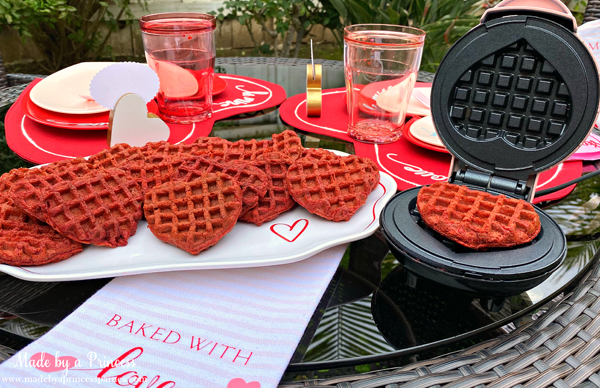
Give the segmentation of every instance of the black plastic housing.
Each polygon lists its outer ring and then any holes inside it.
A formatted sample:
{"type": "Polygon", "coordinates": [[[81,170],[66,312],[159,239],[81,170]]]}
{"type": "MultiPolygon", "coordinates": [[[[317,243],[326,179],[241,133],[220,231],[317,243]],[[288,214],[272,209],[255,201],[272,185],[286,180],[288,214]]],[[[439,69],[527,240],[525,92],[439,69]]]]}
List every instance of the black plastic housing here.
{"type": "Polygon", "coordinates": [[[539,216],[542,227],[541,232],[532,242],[511,248],[495,248],[484,251],[473,250],[462,246],[447,239],[425,225],[416,209],[416,200],[420,188],[416,188],[399,193],[384,207],[380,219],[381,228],[392,252],[399,262],[412,272],[441,284],[466,291],[481,297],[502,297],[519,294],[536,286],[548,277],[563,261],[567,254],[566,238],[556,222],[540,209],[534,206],[539,216]]]}
{"type": "Polygon", "coordinates": [[[586,138],[594,125],[600,100],[598,71],[593,58],[582,41],[564,26],[540,17],[520,15],[498,18],[477,26],[456,42],[443,59],[433,81],[431,103],[433,119],[440,138],[451,153],[465,165],[493,175],[525,181],[533,174],[549,169],[572,154],[586,138]]]}

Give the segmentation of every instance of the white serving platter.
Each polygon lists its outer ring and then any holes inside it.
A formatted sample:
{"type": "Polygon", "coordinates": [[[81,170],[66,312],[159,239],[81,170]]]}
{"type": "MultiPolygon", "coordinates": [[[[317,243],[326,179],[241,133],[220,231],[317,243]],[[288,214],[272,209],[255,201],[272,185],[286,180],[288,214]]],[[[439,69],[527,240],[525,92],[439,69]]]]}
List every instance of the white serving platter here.
{"type": "Polygon", "coordinates": [[[20,267],[0,265],[0,271],[24,280],[35,281],[66,281],[90,279],[169,271],[215,269],[267,266],[285,264],[303,260],[331,247],[367,237],[375,232],[379,226],[379,216],[384,206],[396,192],[397,187],[394,179],[386,173],[380,173],[380,184],[369,196],[365,205],[358,210],[348,222],[332,222],[311,214],[306,210],[297,206],[277,218],[258,227],[252,224],[238,222],[232,231],[214,246],[198,255],[192,255],[171,245],[164,243],[156,238],[147,227],[147,221],[139,222],[136,234],[129,239],[127,246],[114,248],[91,246],[85,246],[83,252],[60,262],[35,267],[20,267]]]}

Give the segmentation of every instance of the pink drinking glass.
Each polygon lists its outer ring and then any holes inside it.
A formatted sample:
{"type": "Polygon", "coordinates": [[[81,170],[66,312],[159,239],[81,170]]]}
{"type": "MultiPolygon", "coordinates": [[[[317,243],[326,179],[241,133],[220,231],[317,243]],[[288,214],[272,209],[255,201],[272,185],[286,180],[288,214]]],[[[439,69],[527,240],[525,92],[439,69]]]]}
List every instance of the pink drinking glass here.
{"type": "Polygon", "coordinates": [[[216,20],[214,16],[197,13],[164,13],[143,16],[139,20],[147,63],[158,75],[160,82],[160,89],[156,97],[160,117],[166,121],[176,123],[192,123],[208,119],[211,115],[214,66],[216,53],[215,46],[215,36],[216,20]]]}
{"type": "Polygon", "coordinates": [[[344,33],[344,59],[347,94],[347,104],[349,117],[348,134],[355,139],[362,142],[382,144],[394,142],[400,138],[404,124],[407,109],[420,65],[425,37],[425,32],[415,28],[394,25],[372,24],[346,26],[344,33]]]}

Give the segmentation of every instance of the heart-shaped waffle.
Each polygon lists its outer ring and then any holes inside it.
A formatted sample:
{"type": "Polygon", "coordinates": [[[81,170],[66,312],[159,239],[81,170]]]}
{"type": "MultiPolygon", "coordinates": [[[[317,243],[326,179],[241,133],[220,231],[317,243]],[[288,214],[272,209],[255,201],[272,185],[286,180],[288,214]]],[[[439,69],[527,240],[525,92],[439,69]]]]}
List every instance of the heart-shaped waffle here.
{"type": "Polygon", "coordinates": [[[203,173],[211,173],[220,172],[231,176],[241,186],[243,205],[241,215],[245,214],[249,210],[257,205],[260,198],[266,194],[268,183],[268,179],[266,175],[262,170],[243,161],[225,162],[220,158],[209,158],[200,156],[194,159],[188,159],[178,168],[178,172],[174,180],[189,182],[199,177],[203,173]]]}
{"type": "Polygon", "coordinates": [[[10,189],[9,194],[15,205],[31,216],[45,222],[44,214],[46,205],[42,200],[44,191],[50,189],[54,185],[63,181],[71,181],[89,172],[94,168],[84,158],[77,158],[72,160],[56,162],[49,164],[38,169],[31,169],[29,174],[19,181],[14,183],[10,189]]]}
{"type": "Polygon", "coordinates": [[[156,153],[158,149],[159,149],[164,146],[167,142],[165,141],[159,141],[157,142],[149,142],[145,145],[141,147],[139,147],[139,151],[144,155],[144,159],[156,153]]]}
{"type": "Polygon", "coordinates": [[[373,188],[372,173],[367,169],[371,168],[365,160],[353,155],[349,156],[318,160],[311,157],[300,158],[291,165],[287,173],[287,188],[294,200],[311,213],[332,221],[348,221],[357,210],[366,203],[367,198],[373,188]]]}
{"type": "Polygon", "coordinates": [[[287,164],[291,164],[297,159],[302,156],[303,150],[301,140],[295,132],[290,130],[286,130],[281,133],[272,135],[272,145],[265,149],[262,156],[256,157],[259,159],[263,157],[271,158],[272,153],[277,153],[276,159],[285,161],[287,164]]]}
{"type": "Polygon", "coordinates": [[[232,144],[230,141],[217,137],[200,137],[194,141],[193,144],[196,148],[193,155],[203,155],[207,154],[212,156],[225,158],[225,154],[232,144]]]}
{"type": "Polygon", "coordinates": [[[158,156],[185,157],[193,155],[199,155],[206,154],[219,156],[223,156],[225,151],[231,143],[227,140],[214,137],[204,137],[206,138],[201,138],[190,144],[172,144],[168,142],[153,143],[149,144],[142,148],[142,151],[149,156],[158,156]]]}
{"type": "MultiPolygon", "coordinates": [[[[335,160],[341,157],[330,151],[320,148],[304,148],[302,151],[302,157],[309,157],[318,160],[335,160]]],[[[359,158],[366,164],[365,169],[369,176],[368,178],[371,182],[373,191],[377,187],[380,177],[379,170],[377,164],[368,158],[359,158]]]]}
{"type": "Polygon", "coordinates": [[[92,164],[96,168],[108,168],[112,167],[119,168],[126,163],[137,160],[144,160],[145,155],[139,147],[132,147],[127,144],[120,143],[89,157],[88,162],[92,164]]]}
{"type": "Polygon", "coordinates": [[[442,235],[468,248],[479,249],[495,247],[508,247],[522,244],[533,240],[541,230],[541,224],[538,215],[532,205],[526,201],[469,189],[465,186],[461,186],[444,182],[438,182],[428,186],[424,186],[420,189],[417,199],[417,208],[425,224],[442,235]]]}
{"type": "Polygon", "coordinates": [[[125,246],[129,237],[135,234],[138,222],[142,217],[141,204],[143,198],[139,185],[127,176],[125,172],[117,169],[100,169],[93,170],[86,174],[71,181],[60,182],[44,193],[43,200],[46,204],[45,217],[49,224],[60,233],[78,242],[110,247],[125,246]]]}
{"type": "Polygon", "coordinates": [[[58,233],[49,226],[29,216],[10,203],[1,203],[0,208],[0,263],[17,266],[24,266],[41,265],[63,260],[82,251],[82,245],[58,233]]]}
{"type": "Polygon", "coordinates": [[[5,173],[0,176],[0,203],[14,203],[10,197],[9,192],[13,185],[21,181],[31,174],[31,176],[36,175],[42,175],[43,173],[38,169],[18,168],[5,173]]]}
{"type": "Polygon", "coordinates": [[[251,140],[240,140],[231,144],[231,145],[225,153],[225,161],[232,161],[239,160],[242,161],[256,161],[265,151],[274,144],[271,140],[259,140],[253,139],[251,140]]]}
{"type": "Polygon", "coordinates": [[[259,226],[278,217],[282,213],[292,208],[296,204],[288,192],[286,185],[286,173],[289,166],[285,161],[286,157],[282,155],[282,159],[278,162],[275,157],[280,153],[273,152],[268,159],[255,160],[252,164],[266,173],[268,180],[267,192],[263,197],[259,198],[258,205],[239,218],[240,220],[258,225],[259,226]]]}
{"type": "Polygon", "coordinates": [[[158,154],[152,154],[143,161],[136,161],[125,164],[121,167],[128,175],[132,179],[140,186],[143,196],[150,189],[163,183],[170,181],[175,175],[179,166],[181,166],[185,160],[184,155],[180,156],[173,156],[158,154]]]}
{"type": "Polygon", "coordinates": [[[334,159],[338,158],[338,155],[330,151],[320,148],[304,148],[302,151],[301,157],[310,157],[314,159],[321,160],[334,159]]]}
{"type": "Polygon", "coordinates": [[[213,174],[203,172],[195,179],[189,182],[167,182],[148,191],[145,196],[144,207],[144,213],[150,229],[156,237],[165,242],[195,255],[215,244],[235,226],[242,208],[242,195],[240,186],[228,175],[218,172],[213,174]]]}

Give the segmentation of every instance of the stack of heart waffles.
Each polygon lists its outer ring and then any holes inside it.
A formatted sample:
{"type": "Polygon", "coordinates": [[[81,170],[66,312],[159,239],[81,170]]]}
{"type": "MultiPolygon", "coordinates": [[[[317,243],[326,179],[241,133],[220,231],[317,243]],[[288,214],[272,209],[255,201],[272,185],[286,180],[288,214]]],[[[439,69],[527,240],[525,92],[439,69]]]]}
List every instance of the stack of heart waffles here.
{"type": "Polygon", "coordinates": [[[145,217],[153,234],[161,240],[193,254],[197,254],[215,244],[234,227],[238,220],[260,225],[274,219],[297,203],[312,213],[332,221],[348,221],[365,202],[379,182],[379,171],[372,161],[352,155],[343,157],[321,149],[304,149],[298,136],[292,130],[271,136],[271,140],[241,140],[233,143],[217,137],[200,138],[191,144],[149,143],[141,148],[120,144],[85,159],[81,158],[49,164],[37,169],[17,169],[0,176],[0,262],[12,265],[41,265],[65,259],[81,251],[83,243],[111,247],[125,246],[130,236],[134,235],[141,217],[145,217]]]}

